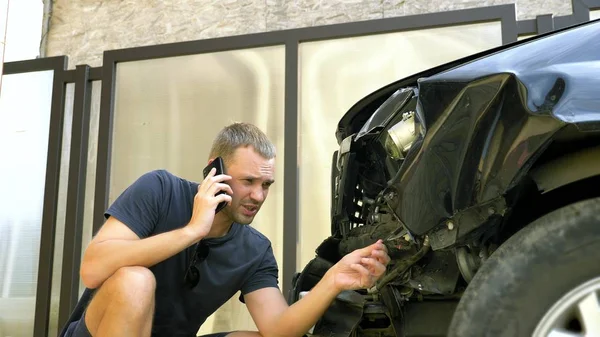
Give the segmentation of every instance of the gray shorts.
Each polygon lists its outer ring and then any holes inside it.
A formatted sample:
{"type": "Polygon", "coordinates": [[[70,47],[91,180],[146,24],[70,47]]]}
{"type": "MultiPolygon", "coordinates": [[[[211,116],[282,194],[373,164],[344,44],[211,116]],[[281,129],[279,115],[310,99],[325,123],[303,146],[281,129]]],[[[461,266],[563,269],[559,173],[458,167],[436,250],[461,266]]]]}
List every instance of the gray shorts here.
{"type": "MultiPolygon", "coordinates": [[[[65,337],[92,337],[85,323],[84,315],[80,320],[72,322],[69,325],[64,336],[65,337]]],[[[214,333],[201,336],[202,337],[224,337],[231,332],[217,332],[219,333],[214,333]]]]}
{"type": "Polygon", "coordinates": [[[67,328],[64,337],[92,337],[85,323],[84,315],[77,321],[71,322],[67,328]]]}

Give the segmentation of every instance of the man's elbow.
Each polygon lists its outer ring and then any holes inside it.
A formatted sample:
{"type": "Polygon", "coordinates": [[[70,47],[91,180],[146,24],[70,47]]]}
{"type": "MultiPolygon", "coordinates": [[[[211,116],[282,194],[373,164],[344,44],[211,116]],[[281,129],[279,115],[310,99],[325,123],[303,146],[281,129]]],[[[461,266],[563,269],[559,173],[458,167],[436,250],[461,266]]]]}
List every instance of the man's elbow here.
{"type": "Polygon", "coordinates": [[[85,267],[85,265],[82,265],[80,271],[80,277],[82,282],[85,287],[90,289],[94,289],[98,287],[98,283],[97,278],[92,271],[88,270],[90,269],[89,267],[85,267]]]}
{"type": "Polygon", "coordinates": [[[89,263],[82,263],[80,270],[80,277],[82,282],[86,288],[93,289],[98,288],[102,284],[104,280],[101,276],[98,269],[93,264],[89,263]]]}

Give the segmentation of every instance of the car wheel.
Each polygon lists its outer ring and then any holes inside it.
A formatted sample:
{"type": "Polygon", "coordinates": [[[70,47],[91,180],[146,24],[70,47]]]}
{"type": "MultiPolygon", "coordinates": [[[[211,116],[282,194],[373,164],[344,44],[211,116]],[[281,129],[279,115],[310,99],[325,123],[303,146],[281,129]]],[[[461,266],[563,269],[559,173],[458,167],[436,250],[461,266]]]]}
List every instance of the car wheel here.
{"type": "Polygon", "coordinates": [[[600,336],[600,199],[592,199],[575,203],[552,212],[536,220],[510,238],[493,253],[476,274],[458,305],[448,331],[449,337],[502,336],[519,337],[600,336]]]}

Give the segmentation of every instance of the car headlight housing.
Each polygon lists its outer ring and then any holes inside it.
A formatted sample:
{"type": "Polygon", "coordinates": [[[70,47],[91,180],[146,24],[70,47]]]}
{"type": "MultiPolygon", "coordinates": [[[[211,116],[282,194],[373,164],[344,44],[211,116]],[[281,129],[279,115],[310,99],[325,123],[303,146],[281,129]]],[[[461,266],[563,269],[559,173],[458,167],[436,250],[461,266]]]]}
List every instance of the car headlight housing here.
{"type": "Polygon", "coordinates": [[[384,147],[390,157],[396,160],[404,158],[417,138],[420,132],[420,126],[415,120],[415,111],[409,111],[404,113],[401,120],[387,129],[384,141],[384,147]]]}

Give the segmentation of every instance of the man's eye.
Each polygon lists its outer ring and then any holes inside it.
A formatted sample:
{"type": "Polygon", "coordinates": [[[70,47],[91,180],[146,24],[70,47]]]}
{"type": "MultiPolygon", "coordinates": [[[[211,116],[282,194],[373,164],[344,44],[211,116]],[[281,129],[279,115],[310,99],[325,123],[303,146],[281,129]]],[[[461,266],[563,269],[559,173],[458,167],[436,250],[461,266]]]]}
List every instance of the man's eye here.
{"type": "Polygon", "coordinates": [[[251,179],[245,179],[244,181],[249,184],[252,184],[253,182],[253,180],[251,179]]]}

